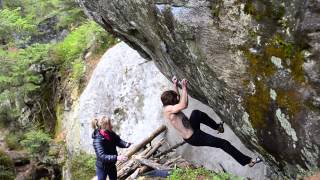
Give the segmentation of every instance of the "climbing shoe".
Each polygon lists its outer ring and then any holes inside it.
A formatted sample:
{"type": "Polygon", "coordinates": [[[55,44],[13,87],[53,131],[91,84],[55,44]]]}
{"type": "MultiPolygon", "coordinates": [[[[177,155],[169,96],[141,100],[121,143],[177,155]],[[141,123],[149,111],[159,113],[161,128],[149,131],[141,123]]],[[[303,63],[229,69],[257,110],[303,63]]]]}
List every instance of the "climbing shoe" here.
{"type": "Polygon", "coordinates": [[[224,127],[223,126],[224,122],[222,120],[222,122],[218,124],[218,130],[217,128],[218,132],[219,133],[224,133],[224,127]]]}
{"type": "Polygon", "coordinates": [[[256,157],[256,159],[255,160],[251,160],[251,161],[248,165],[250,166],[248,167],[253,167],[254,165],[259,163],[263,161],[260,157],[256,157]]]}

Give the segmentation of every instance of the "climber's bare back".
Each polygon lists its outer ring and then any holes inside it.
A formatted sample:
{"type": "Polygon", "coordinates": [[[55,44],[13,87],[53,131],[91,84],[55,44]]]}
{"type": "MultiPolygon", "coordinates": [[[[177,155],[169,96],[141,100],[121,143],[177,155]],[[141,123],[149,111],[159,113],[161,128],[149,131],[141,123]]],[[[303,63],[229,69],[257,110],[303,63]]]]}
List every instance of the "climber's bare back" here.
{"type": "Polygon", "coordinates": [[[187,128],[183,125],[182,120],[183,118],[187,118],[184,113],[180,111],[181,112],[176,113],[172,113],[170,109],[173,106],[167,105],[169,106],[164,107],[164,112],[163,110],[164,116],[169,122],[181,135],[184,139],[187,139],[191,137],[193,133],[193,132],[192,128],[187,128]]]}

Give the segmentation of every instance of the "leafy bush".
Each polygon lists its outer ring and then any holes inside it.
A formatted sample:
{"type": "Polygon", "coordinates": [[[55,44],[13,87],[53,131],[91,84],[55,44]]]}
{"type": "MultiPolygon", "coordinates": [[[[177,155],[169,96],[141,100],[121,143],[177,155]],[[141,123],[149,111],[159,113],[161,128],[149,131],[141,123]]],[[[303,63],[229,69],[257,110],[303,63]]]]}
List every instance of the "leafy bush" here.
{"type": "Polygon", "coordinates": [[[42,156],[46,155],[49,149],[49,144],[51,140],[50,136],[46,133],[41,130],[31,130],[31,131],[25,134],[25,136],[24,140],[21,141],[21,143],[31,154],[35,156],[38,154],[41,156],[42,156]]]}
{"type": "Polygon", "coordinates": [[[10,133],[6,135],[5,140],[6,144],[10,150],[16,150],[21,149],[20,140],[21,142],[22,138],[21,134],[17,133],[10,132],[10,133]]]}
{"type": "Polygon", "coordinates": [[[61,60],[66,62],[71,61],[73,61],[77,59],[83,55],[82,53],[87,49],[94,45],[105,47],[109,46],[115,43],[115,41],[113,37],[109,35],[99,26],[94,22],[90,21],[80,26],[72,32],[65,38],[63,42],[57,44],[56,48],[55,46],[55,51],[58,56],[61,60]]]}
{"type": "Polygon", "coordinates": [[[36,0],[38,1],[30,0],[4,0],[4,7],[11,9],[21,8],[24,13],[23,15],[31,18],[36,25],[45,19],[53,16],[57,16],[58,21],[55,28],[64,29],[69,29],[77,26],[86,20],[86,16],[82,11],[77,2],[73,0],[36,0]]]}
{"type": "Polygon", "coordinates": [[[65,38],[63,42],[61,42],[54,46],[52,51],[55,58],[58,63],[62,63],[65,70],[68,71],[69,68],[72,72],[72,78],[76,81],[80,80],[84,73],[84,64],[83,60],[84,53],[88,51],[88,49],[94,47],[95,53],[99,53],[105,50],[112,45],[116,43],[116,40],[110,35],[105,32],[99,25],[92,21],[89,21],[80,26],[72,32],[65,38]]]}
{"type": "Polygon", "coordinates": [[[17,49],[13,51],[6,51],[0,48],[0,117],[0,121],[3,125],[7,125],[17,119],[21,114],[21,110],[25,105],[25,101],[29,95],[39,90],[42,83],[44,77],[41,75],[41,71],[40,67],[49,66],[50,62],[48,57],[48,53],[49,45],[45,44],[35,44],[24,49],[17,49]]]}
{"type": "Polygon", "coordinates": [[[58,14],[58,22],[56,26],[59,30],[60,29],[66,28],[71,29],[78,26],[84,22],[85,22],[87,18],[86,15],[85,15],[77,2],[73,0],[61,0],[63,1],[59,1],[58,5],[60,10],[58,14]]]}
{"type": "Polygon", "coordinates": [[[28,40],[32,34],[36,31],[36,26],[32,23],[31,19],[23,17],[20,14],[21,8],[19,8],[12,10],[6,9],[0,10],[0,41],[2,41],[2,43],[12,43],[18,39],[22,42],[18,42],[18,44],[22,43],[28,40]]]}
{"type": "Polygon", "coordinates": [[[167,179],[170,180],[186,180],[184,179],[193,180],[201,179],[206,180],[242,180],[243,178],[237,176],[222,172],[216,173],[212,171],[207,170],[203,168],[194,169],[190,169],[188,168],[184,169],[176,168],[167,179]]]}
{"type": "Polygon", "coordinates": [[[3,180],[14,180],[15,178],[15,174],[14,163],[10,157],[1,150],[0,151],[0,179],[3,180]]]}
{"type": "Polygon", "coordinates": [[[81,153],[72,158],[71,166],[71,170],[72,180],[79,180],[77,179],[85,180],[89,180],[93,177],[95,176],[95,156],[86,154],[87,153],[81,153]]]}

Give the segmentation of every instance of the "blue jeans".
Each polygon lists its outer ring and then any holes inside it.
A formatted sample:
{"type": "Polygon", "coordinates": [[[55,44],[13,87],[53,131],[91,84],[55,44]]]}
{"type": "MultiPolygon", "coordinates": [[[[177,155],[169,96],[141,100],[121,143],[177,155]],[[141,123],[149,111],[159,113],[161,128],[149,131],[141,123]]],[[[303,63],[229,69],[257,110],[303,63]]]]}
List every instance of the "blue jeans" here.
{"type": "Polygon", "coordinates": [[[117,178],[117,172],[116,167],[114,164],[113,166],[105,167],[107,168],[96,167],[96,174],[98,178],[98,180],[106,180],[107,176],[109,176],[109,180],[116,180],[117,178]]]}

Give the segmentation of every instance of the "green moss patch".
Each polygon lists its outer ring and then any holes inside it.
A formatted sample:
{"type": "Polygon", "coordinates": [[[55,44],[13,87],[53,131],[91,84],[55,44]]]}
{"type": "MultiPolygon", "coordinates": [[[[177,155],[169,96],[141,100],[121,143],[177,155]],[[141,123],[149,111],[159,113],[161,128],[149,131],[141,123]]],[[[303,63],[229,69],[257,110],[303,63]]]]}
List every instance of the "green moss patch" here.
{"type": "Polygon", "coordinates": [[[212,5],[211,9],[212,11],[212,15],[215,17],[219,17],[221,9],[223,6],[223,0],[219,0],[215,1],[214,3],[212,3],[211,7],[212,5]]]}
{"type": "Polygon", "coordinates": [[[170,180],[187,180],[185,179],[192,180],[200,180],[198,179],[205,180],[231,180],[229,179],[236,180],[240,180],[245,179],[228,173],[221,172],[217,173],[203,168],[194,169],[186,168],[184,169],[176,168],[167,179],[170,180]]]}
{"type": "Polygon", "coordinates": [[[246,97],[245,101],[245,105],[250,118],[249,118],[252,124],[255,129],[264,127],[268,124],[265,123],[268,116],[269,110],[269,108],[271,104],[271,99],[269,94],[269,90],[266,86],[263,81],[256,81],[255,84],[256,91],[255,94],[250,96],[246,97]]]}
{"type": "Polygon", "coordinates": [[[299,95],[295,90],[277,90],[277,97],[276,101],[279,107],[279,108],[286,109],[291,117],[292,118],[299,112],[301,111],[302,107],[301,97],[299,95]]]}
{"type": "Polygon", "coordinates": [[[259,0],[240,0],[240,2],[245,3],[244,12],[253,16],[257,21],[261,21],[267,19],[275,20],[276,21],[281,19],[285,14],[285,7],[281,5],[275,5],[277,4],[269,1],[259,0]]]}
{"type": "MultiPolygon", "coordinates": [[[[299,47],[297,47],[292,43],[286,41],[278,34],[277,34],[265,44],[260,53],[254,54],[247,50],[244,50],[244,54],[248,62],[248,72],[252,82],[255,86],[255,93],[249,94],[245,97],[245,107],[250,116],[250,120],[255,128],[262,128],[266,125],[265,121],[266,121],[271,110],[270,86],[268,86],[268,82],[278,70],[275,64],[272,64],[271,57],[276,57],[281,59],[281,65],[284,68],[289,70],[296,85],[301,85],[305,81],[303,67],[304,58],[299,47]]],[[[289,113],[290,117],[294,117],[297,113],[301,111],[303,103],[297,91],[292,89],[275,88],[277,95],[276,102],[279,108],[283,108],[289,113]]],[[[250,81],[246,80],[243,85],[247,86],[250,81]]]]}

